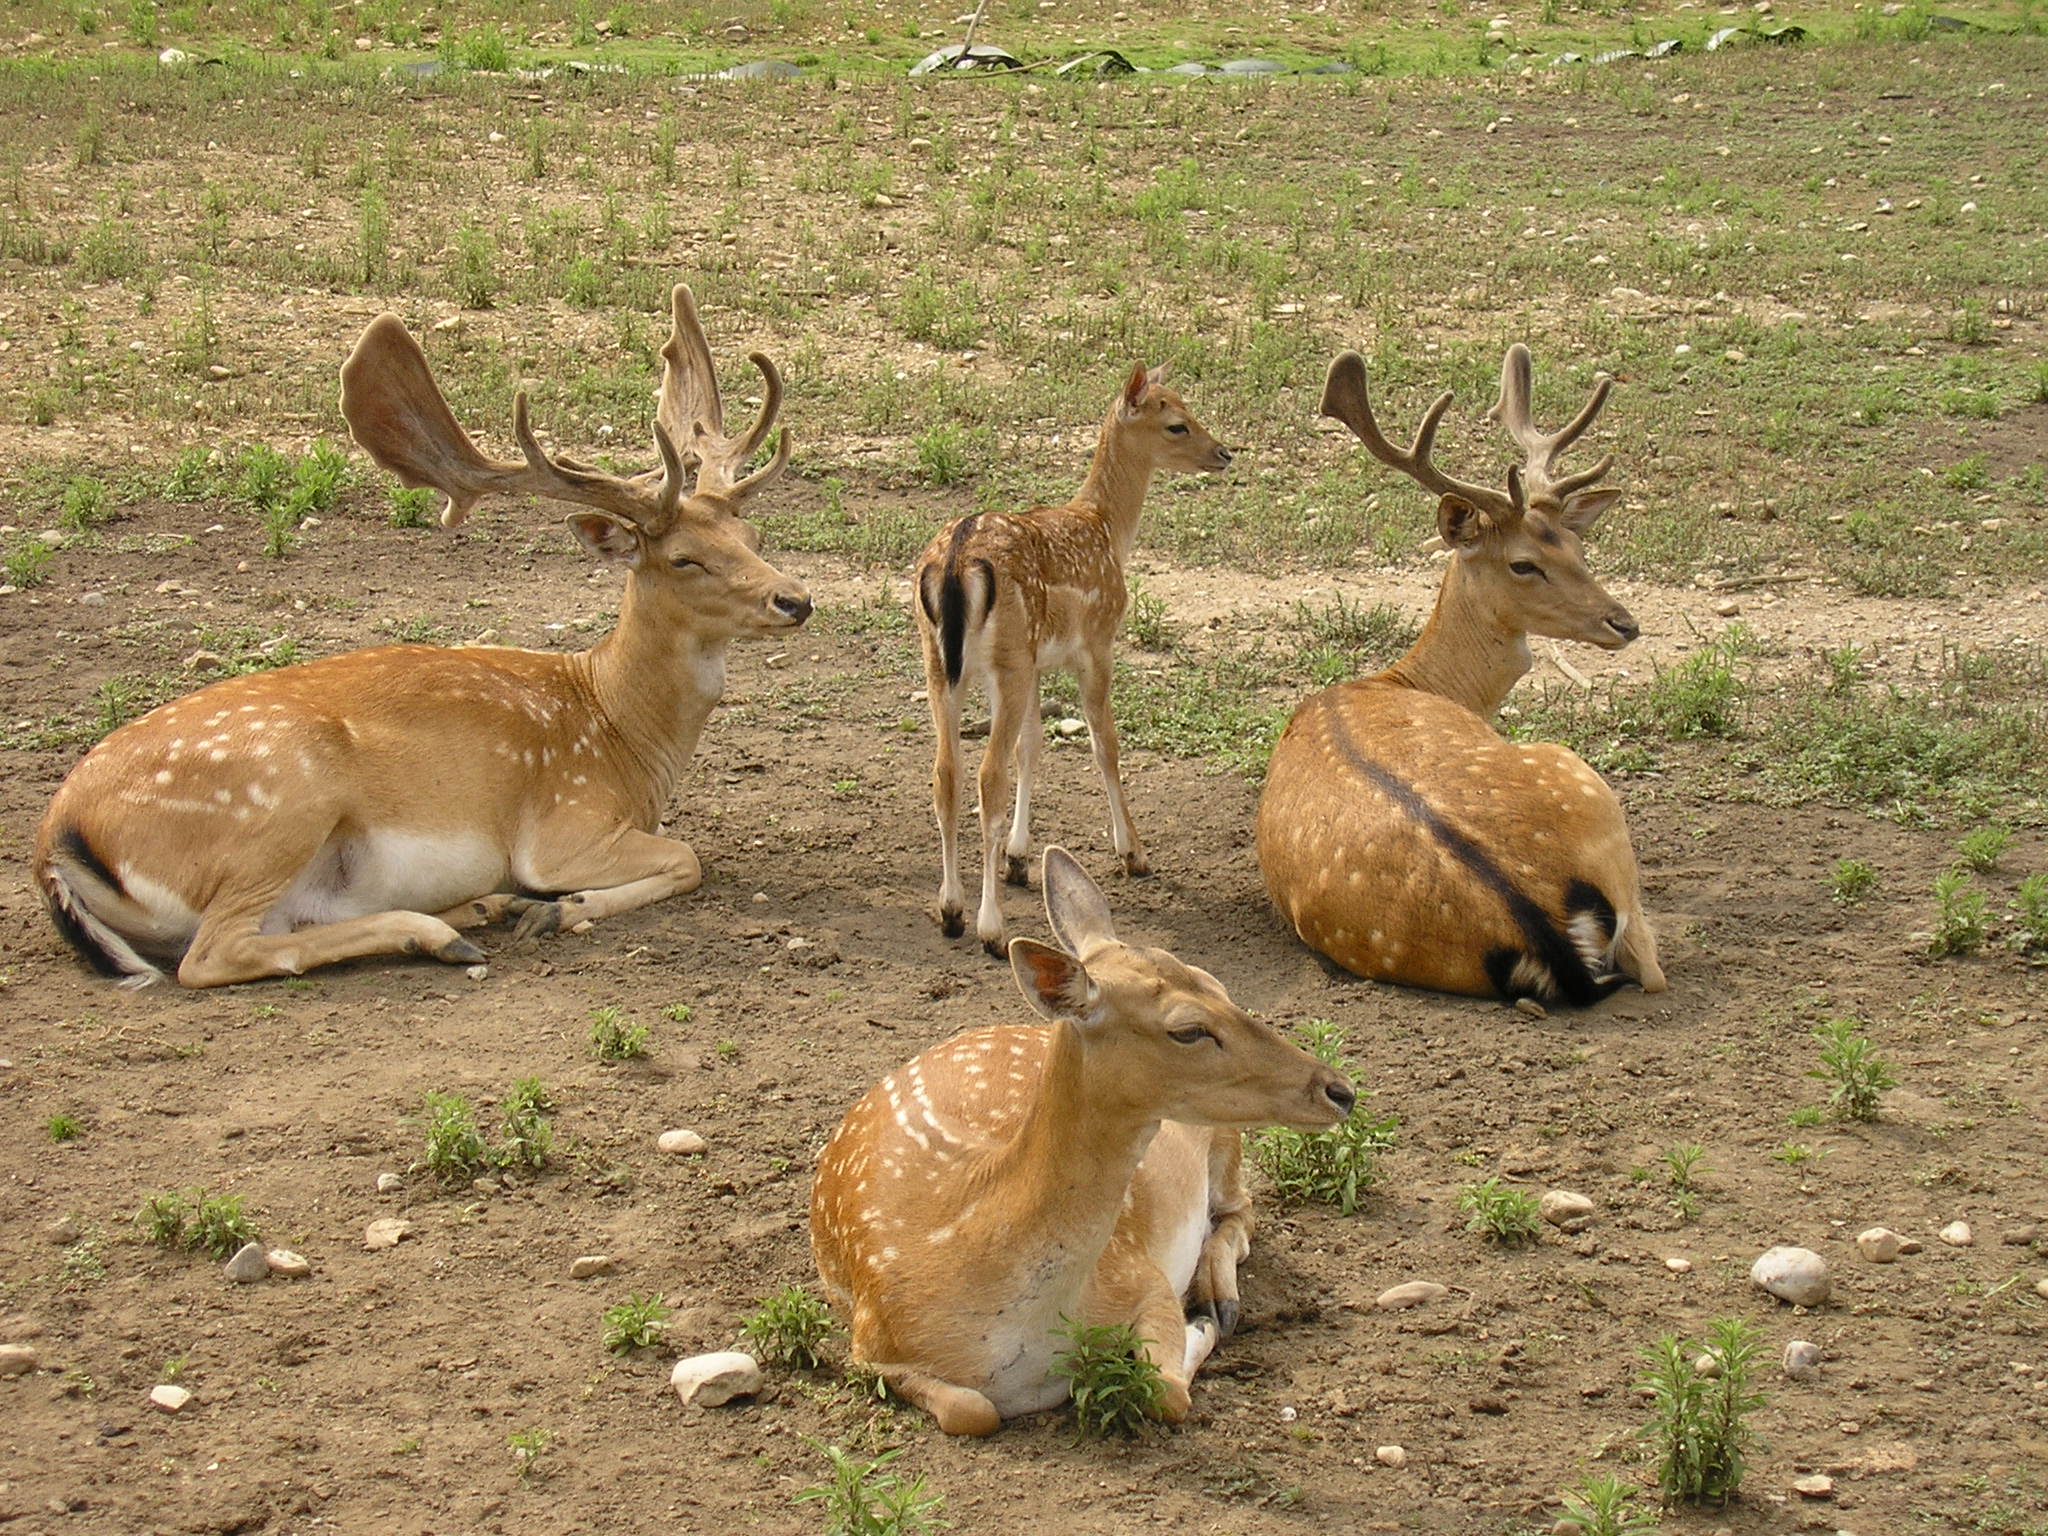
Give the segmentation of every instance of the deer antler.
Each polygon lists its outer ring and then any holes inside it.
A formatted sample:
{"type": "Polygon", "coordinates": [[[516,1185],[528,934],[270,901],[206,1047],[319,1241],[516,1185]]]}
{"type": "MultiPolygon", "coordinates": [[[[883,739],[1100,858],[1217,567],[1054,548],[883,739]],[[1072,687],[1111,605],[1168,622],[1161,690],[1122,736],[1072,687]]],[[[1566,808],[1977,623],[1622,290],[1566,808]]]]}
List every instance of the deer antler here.
{"type": "Polygon", "coordinates": [[[1437,495],[1454,495],[1502,519],[1520,517],[1524,504],[1519,474],[1510,469],[1508,491],[1458,480],[1438,469],[1429,458],[1438,426],[1454,395],[1448,390],[1439,395],[1425,413],[1410,445],[1405,451],[1394,447],[1379,430],[1369,403],[1364,360],[1356,351],[1347,351],[1334,360],[1328,373],[1320,413],[1346,424],[1377,459],[1406,474],[1437,495]]]}
{"type": "Polygon", "coordinates": [[[665,366],[656,423],[680,446],[683,464],[697,474],[696,493],[741,499],[779,474],[787,462],[792,441],[786,428],[782,433],[770,462],[742,480],[734,477],[764,442],[778,415],[784,386],[773,360],[758,351],[748,354],[764,380],[764,403],[752,426],[741,436],[725,435],[722,403],[715,369],[689,286],[677,283],[672,292],[672,332],[662,351],[665,366]]]}
{"type": "Polygon", "coordinates": [[[658,537],[671,524],[684,487],[684,468],[673,440],[658,420],[655,432],[664,467],[632,478],[613,475],[544,452],[531,428],[525,391],[514,398],[514,430],[524,456],[524,464],[491,459],[477,449],[455,418],[434,381],[422,349],[396,315],[386,313],[370,323],[341,369],[341,411],[358,443],[406,486],[435,488],[445,496],[442,526],[458,527],[484,496],[495,493],[524,493],[591,506],[635,524],[651,537],[658,537]]]}
{"type": "Polygon", "coordinates": [[[1613,465],[1612,454],[1606,455],[1588,469],[1566,477],[1557,475],[1557,460],[1568,447],[1584,433],[1601,412],[1614,380],[1604,372],[1597,375],[1590,397],[1575,417],[1557,432],[1546,435],[1534,426],[1531,413],[1531,356],[1526,346],[1518,342],[1510,347],[1503,361],[1500,399],[1489,413],[1524,450],[1529,494],[1554,497],[1560,501],[1600,480],[1613,465]]]}

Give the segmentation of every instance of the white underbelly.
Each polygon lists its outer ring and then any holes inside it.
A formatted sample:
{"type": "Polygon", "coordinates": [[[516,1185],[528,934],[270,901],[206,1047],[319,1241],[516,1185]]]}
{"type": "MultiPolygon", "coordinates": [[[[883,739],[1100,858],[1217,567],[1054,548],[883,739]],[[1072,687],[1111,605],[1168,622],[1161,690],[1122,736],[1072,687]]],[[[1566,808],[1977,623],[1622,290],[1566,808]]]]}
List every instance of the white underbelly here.
{"type": "Polygon", "coordinates": [[[505,887],[509,872],[504,850],[486,838],[381,831],[332,840],[320,850],[265,918],[261,928],[267,933],[285,933],[300,927],[396,910],[436,913],[505,887]]]}

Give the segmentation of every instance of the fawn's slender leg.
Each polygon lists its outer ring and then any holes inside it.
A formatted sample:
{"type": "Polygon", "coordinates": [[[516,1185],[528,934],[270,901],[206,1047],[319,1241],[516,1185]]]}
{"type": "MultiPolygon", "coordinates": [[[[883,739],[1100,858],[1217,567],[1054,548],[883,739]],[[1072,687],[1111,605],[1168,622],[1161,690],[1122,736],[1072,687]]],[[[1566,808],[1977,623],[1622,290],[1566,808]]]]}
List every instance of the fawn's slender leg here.
{"type": "Polygon", "coordinates": [[[1034,671],[1024,709],[1015,754],[1017,780],[1015,806],[1006,847],[1006,881],[1012,885],[1025,887],[1028,883],[1027,867],[1030,841],[1031,799],[1033,779],[1043,735],[1040,704],[1041,677],[1034,671]]]}
{"type": "Polygon", "coordinates": [[[1089,728],[1094,759],[1109,802],[1113,842],[1129,876],[1138,877],[1150,875],[1150,866],[1132,824],[1120,779],[1116,730],[1110,707],[1110,667],[1107,652],[1100,657],[1084,656],[1076,668],[1084,715],[1089,728]]]}

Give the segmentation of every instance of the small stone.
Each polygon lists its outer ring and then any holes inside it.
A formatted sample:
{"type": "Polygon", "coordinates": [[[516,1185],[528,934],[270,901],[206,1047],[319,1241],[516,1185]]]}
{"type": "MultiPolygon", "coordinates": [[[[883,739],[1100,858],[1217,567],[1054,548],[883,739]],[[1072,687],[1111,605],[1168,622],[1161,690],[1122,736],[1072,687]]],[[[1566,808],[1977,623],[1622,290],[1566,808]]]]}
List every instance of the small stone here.
{"type": "Polygon", "coordinates": [[[1521,997],[1516,1000],[1514,1006],[1516,1013],[1533,1020],[1540,1020],[1547,1017],[1547,1011],[1538,1000],[1528,997],[1521,997]]]}
{"type": "Polygon", "coordinates": [[[1832,1478],[1822,1474],[1813,1474],[1797,1478],[1792,1485],[1794,1491],[1804,1497],[1812,1499],[1827,1499],[1833,1497],[1834,1485],[1832,1478]]]}
{"type": "Polygon", "coordinates": [[[735,1351],[722,1351],[679,1360],[671,1372],[671,1385],[683,1403],[707,1407],[719,1406],[738,1396],[750,1395],[758,1391],[763,1383],[759,1365],[751,1356],[735,1351]]]}
{"type": "Polygon", "coordinates": [[[1725,598],[1715,602],[1713,610],[1718,617],[1729,618],[1737,617],[1741,612],[1741,604],[1734,598],[1725,598]]]}
{"type": "Polygon", "coordinates": [[[1809,1382],[1820,1379],[1823,1355],[1820,1346],[1809,1341],[1795,1340],[1786,1345],[1782,1367],[1785,1375],[1794,1381],[1809,1382]]]}
{"type": "Polygon", "coordinates": [[[1577,1231],[1589,1224],[1595,1211],[1594,1201],[1580,1193],[1559,1189],[1549,1191],[1543,1195],[1539,1203],[1539,1211],[1545,1221],[1564,1230],[1577,1231]]]}
{"type": "Polygon", "coordinates": [[[370,1222],[364,1232],[363,1245],[366,1250],[375,1251],[392,1248],[412,1234],[413,1228],[411,1222],[398,1218],[383,1218],[370,1222]]]}
{"type": "Polygon", "coordinates": [[[1381,1310],[1396,1310],[1435,1302],[1449,1294],[1448,1288],[1440,1284],[1417,1279],[1391,1288],[1376,1297],[1375,1306],[1381,1310]]]}
{"type": "Polygon", "coordinates": [[[1939,1240],[1946,1245],[1954,1247],[1965,1247],[1972,1246],[1974,1242],[1974,1235],[1968,1223],[1958,1220],[1943,1227],[1938,1234],[1939,1240]]]}
{"type": "Polygon", "coordinates": [[[229,1280],[246,1284],[266,1280],[271,1272],[264,1246],[259,1242],[252,1242],[243,1246],[225,1262],[224,1271],[229,1280]]]}
{"type": "Polygon", "coordinates": [[[1664,1267],[1669,1271],[1675,1274],[1685,1274],[1690,1272],[1693,1266],[1690,1260],[1682,1257],[1669,1257],[1664,1260],[1664,1267]]]}
{"type": "Polygon", "coordinates": [[[404,1179],[399,1173],[386,1171],[379,1173],[376,1180],[376,1191],[383,1196],[400,1192],[404,1187],[404,1179]]]}
{"type": "Polygon", "coordinates": [[[2041,1296],[2045,1299],[2048,1299],[2048,1277],[2044,1277],[2036,1282],[2035,1289],[2037,1294],[2041,1296]]]}
{"type": "Polygon", "coordinates": [[[570,1277],[575,1280],[583,1280],[614,1273],[617,1266],[611,1256],[598,1254],[577,1257],[573,1260],[570,1269],[570,1277]]]}
{"type": "Polygon", "coordinates": [[[1468,1410],[1475,1414],[1491,1416],[1501,1416],[1508,1413],[1509,1406],[1506,1400],[1498,1394],[1490,1393],[1481,1393],[1468,1400],[1468,1410]]]}
{"type": "Polygon", "coordinates": [[[161,1384],[151,1389],[149,1396],[150,1403],[159,1410],[168,1414],[178,1413],[191,1401],[192,1393],[188,1390],[173,1384],[161,1384]]]}
{"type": "Polygon", "coordinates": [[[1079,737],[1086,729],[1085,723],[1078,718],[1067,717],[1056,720],[1054,728],[1056,734],[1063,739],[1073,739],[1079,737]]]}
{"type": "Polygon", "coordinates": [[[300,1279],[310,1276],[312,1269],[309,1261],[302,1255],[292,1250],[277,1249],[266,1252],[265,1261],[270,1271],[281,1278],[300,1279]]]}
{"type": "Polygon", "coordinates": [[[1826,1302],[1832,1288],[1826,1261],[1809,1249],[1787,1246],[1777,1246],[1766,1251],[1754,1264],[1750,1273],[1751,1282],[1776,1297],[1798,1306],[1816,1307],[1826,1302]]]}
{"type": "Polygon", "coordinates": [[[1722,1373],[1722,1362],[1720,1356],[1711,1352],[1704,1352],[1695,1357],[1693,1364],[1695,1374],[1706,1379],[1718,1379],[1722,1373]]]}
{"type": "Polygon", "coordinates": [[[36,1350],[31,1346],[20,1344],[0,1345],[0,1378],[12,1378],[35,1370],[39,1359],[36,1350]]]}
{"type": "Polygon", "coordinates": [[[45,1229],[45,1239],[54,1245],[67,1247],[78,1243],[84,1234],[77,1218],[67,1215],[53,1220],[45,1229]]]}
{"type": "Polygon", "coordinates": [[[1855,1240],[1856,1247],[1863,1258],[1874,1264],[1889,1264],[1895,1262],[1902,1250],[1903,1242],[1899,1234],[1885,1227],[1873,1227],[1858,1234],[1855,1240]]]}
{"type": "Polygon", "coordinates": [[[693,1130],[679,1128],[664,1132],[657,1139],[658,1150],[671,1156],[691,1156],[705,1154],[708,1145],[702,1136],[693,1130]]]}
{"type": "Polygon", "coordinates": [[[480,982],[486,980],[490,974],[488,964],[478,963],[465,968],[464,974],[467,979],[473,982],[480,982]]]}
{"type": "Polygon", "coordinates": [[[1405,1449],[1398,1445],[1384,1445],[1376,1448],[1374,1454],[1375,1460],[1382,1465],[1397,1469],[1405,1466],[1408,1459],[1405,1449]]]}

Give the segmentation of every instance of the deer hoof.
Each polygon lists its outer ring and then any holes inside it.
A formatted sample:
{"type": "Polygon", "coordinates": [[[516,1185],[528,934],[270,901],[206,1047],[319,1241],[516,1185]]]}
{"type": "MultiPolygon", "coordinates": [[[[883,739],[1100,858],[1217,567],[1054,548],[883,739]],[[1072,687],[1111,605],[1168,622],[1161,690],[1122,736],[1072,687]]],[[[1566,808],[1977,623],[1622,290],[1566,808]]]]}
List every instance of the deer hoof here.
{"type": "Polygon", "coordinates": [[[1005,881],[1010,885],[1017,887],[1028,887],[1028,861],[1024,856],[1006,855],[1005,881]]]}
{"type": "Polygon", "coordinates": [[[982,947],[991,957],[1000,961],[1007,961],[1008,957],[1007,939],[1004,934],[999,933],[993,936],[981,936],[982,947]]]}
{"type": "Polygon", "coordinates": [[[467,939],[459,936],[433,953],[433,958],[444,963],[468,965],[484,962],[487,957],[484,951],[467,939]]]}
{"type": "Polygon", "coordinates": [[[1148,858],[1142,851],[1134,851],[1124,856],[1125,872],[1129,878],[1145,878],[1150,876],[1152,871],[1148,858]]]}
{"type": "Polygon", "coordinates": [[[939,914],[939,923],[943,935],[948,938],[958,938],[965,932],[964,911],[960,909],[942,909],[939,914]]]}
{"type": "Polygon", "coordinates": [[[562,906],[556,901],[537,902],[527,905],[520,913],[513,934],[514,941],[530,941],[559,931],[562,925],[562,906]]]}
{"type": "Polygon", "coordinates": [[[1235,1333],[1241,1313],[1239,1301],[1228,1299],[1219,1299],[1214,1304],[1215,1314],[1221,1337],[1229,1338],[1235,1333]]]}

